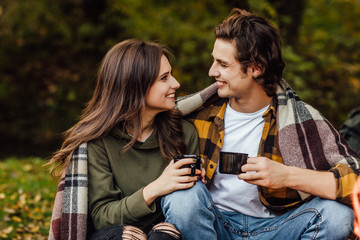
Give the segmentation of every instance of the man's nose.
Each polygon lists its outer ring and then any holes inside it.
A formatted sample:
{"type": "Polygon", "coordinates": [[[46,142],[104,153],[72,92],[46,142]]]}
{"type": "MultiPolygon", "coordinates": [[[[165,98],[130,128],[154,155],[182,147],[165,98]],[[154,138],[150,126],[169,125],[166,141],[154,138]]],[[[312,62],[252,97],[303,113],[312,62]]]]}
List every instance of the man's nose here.
{"type": "Polygon", "coordinates": [[[216,63],[215,61],[210,68],[209,71],[208,75],[211,77],[215,77],[219,76],[220,73],[219,73],[218,69],[217,71],[216,63]]]}

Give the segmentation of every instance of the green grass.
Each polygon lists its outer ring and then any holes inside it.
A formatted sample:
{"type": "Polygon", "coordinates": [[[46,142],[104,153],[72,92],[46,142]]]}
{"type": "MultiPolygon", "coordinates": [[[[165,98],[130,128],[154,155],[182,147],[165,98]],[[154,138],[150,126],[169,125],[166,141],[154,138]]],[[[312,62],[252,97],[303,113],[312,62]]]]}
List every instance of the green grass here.
{"type": "Polygon", "coordinates": [[[57,188],[57,184],[51,177],[46,169],[41,166],[46,162],[39,158],[25,158],[21,159],[11,158],[0,160],[0,239],[47,239],[50,223],[52,208],[57,188]]]}

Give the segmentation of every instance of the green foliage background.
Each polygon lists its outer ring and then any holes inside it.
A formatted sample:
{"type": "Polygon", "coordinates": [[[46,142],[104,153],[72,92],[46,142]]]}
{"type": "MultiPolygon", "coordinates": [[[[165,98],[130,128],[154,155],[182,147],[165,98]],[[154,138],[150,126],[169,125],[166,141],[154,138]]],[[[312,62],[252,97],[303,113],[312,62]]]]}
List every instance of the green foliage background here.
{"type": "Polygon", "coordinates": [[[53,204],[56,193],[57,185],[49,175],[42,167],[44,163],[43,159],[37,158],[7,158],[0,162],[0,239],[7,239],[38,240],[47,239],[49,231],[53,204]]]}
{"type": "Polygon", "coordinates": [[[231,8],[235,6],[247,9],[266,18],[279,27],[283,40],[283,53],[286,64],[285,77],[302,99],[318,109],[337,127],[344,121],[349,111],[360,104],[360,22],[358,18],[360,11],[360,0],[301,0],[288,2],[284,0],[250,0],[246,1],[212,0],[183,1],[153,0],[1,0],[0,8],[0,155],[48,154],[60,146],[61,133],[73,125],[91,94],[95,85],[96,70],[102,58],[108,49],[119,41],[129,38],[159,41],[169,46],[173,51],[177,61],[173,62],[174,74],[181,84],[180,94],[191,93],[209,85],[213,80],[206,76],[211,63],[211,52],[214,39],[213,29],[228,15],[231,8]]]}

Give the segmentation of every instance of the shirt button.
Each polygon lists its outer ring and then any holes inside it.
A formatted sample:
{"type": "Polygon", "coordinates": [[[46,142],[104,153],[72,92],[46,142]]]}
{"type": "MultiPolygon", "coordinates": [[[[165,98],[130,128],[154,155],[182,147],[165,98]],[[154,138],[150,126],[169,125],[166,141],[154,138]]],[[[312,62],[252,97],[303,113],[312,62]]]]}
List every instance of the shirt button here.
{"type": "Polygon", "coordinates": [[[210,164],[210,169],[213,169],[214,168],[213,164],[210,164]]]}

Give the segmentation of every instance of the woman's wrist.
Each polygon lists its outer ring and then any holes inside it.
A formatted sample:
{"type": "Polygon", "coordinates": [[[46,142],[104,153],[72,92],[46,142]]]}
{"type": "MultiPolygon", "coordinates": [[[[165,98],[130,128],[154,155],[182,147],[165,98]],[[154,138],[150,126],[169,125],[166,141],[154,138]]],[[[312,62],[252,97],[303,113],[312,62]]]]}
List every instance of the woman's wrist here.
{"type": "Polygon", "coordinates": [[[143,188],[143,196],[146,203],[149,206],[154,202],[157,197],[159,197],[159,196],[156,192],[156,186],[154,186],[154,182],[152,182],[143,188]]]}

